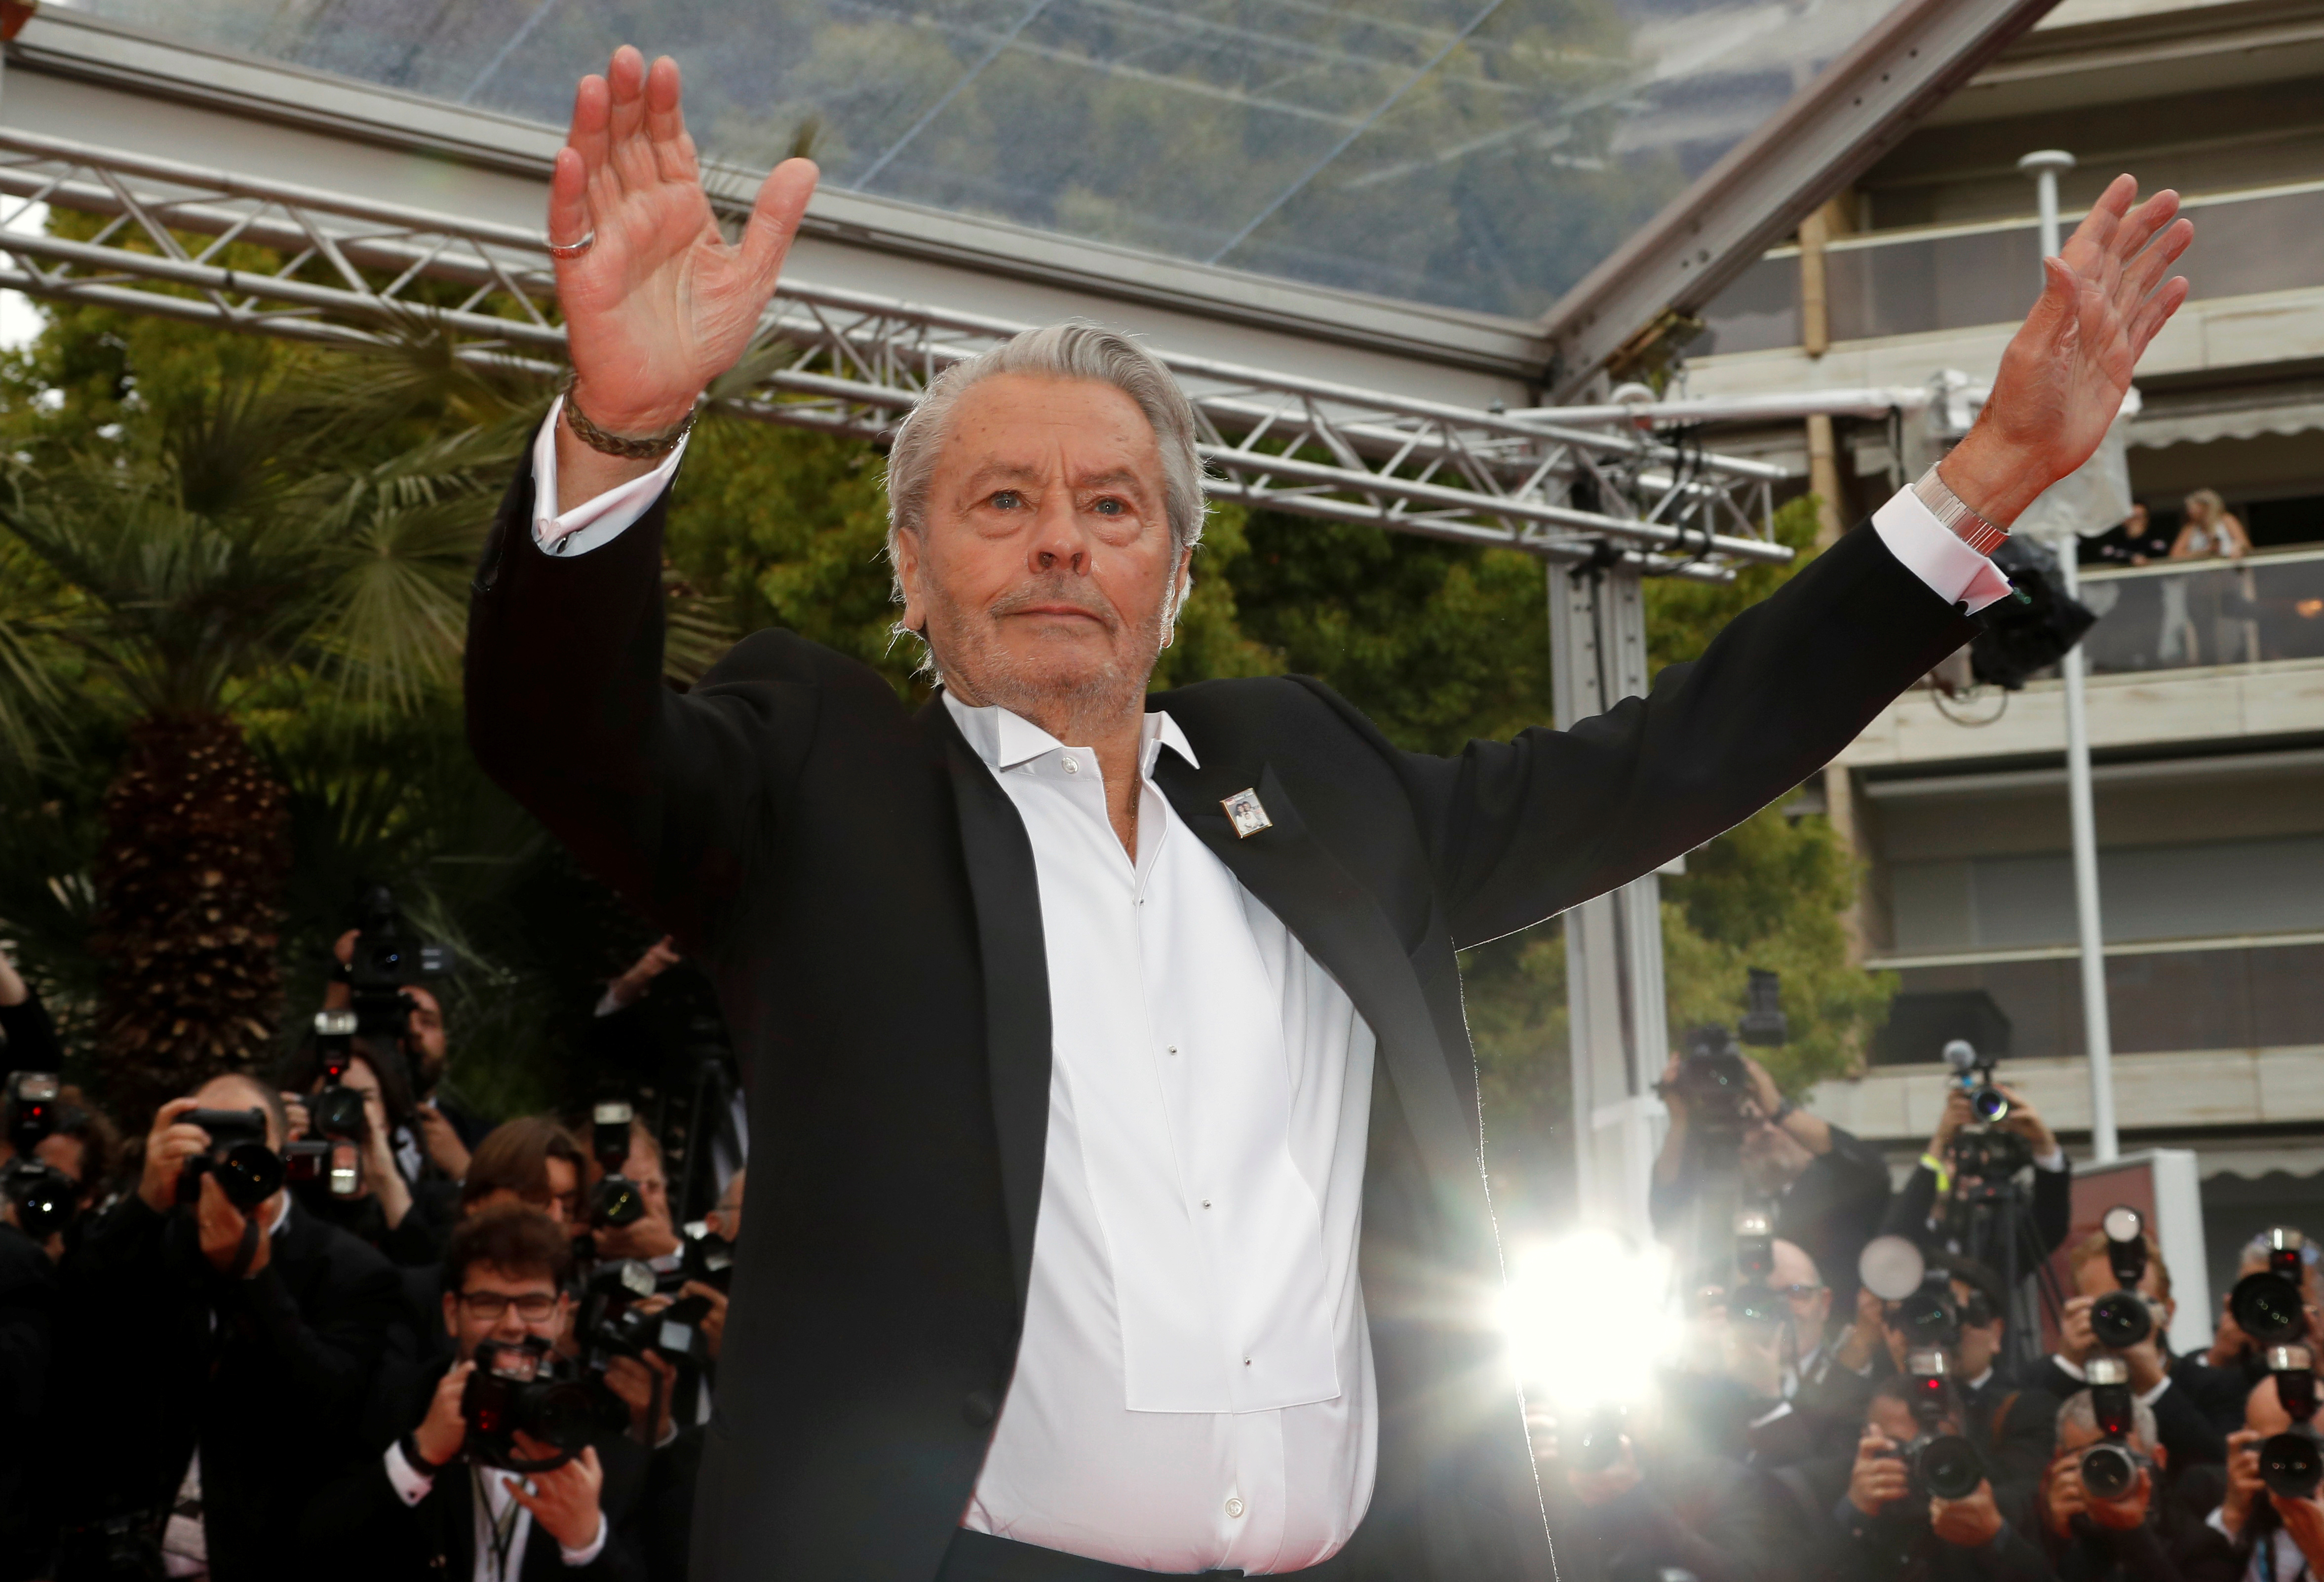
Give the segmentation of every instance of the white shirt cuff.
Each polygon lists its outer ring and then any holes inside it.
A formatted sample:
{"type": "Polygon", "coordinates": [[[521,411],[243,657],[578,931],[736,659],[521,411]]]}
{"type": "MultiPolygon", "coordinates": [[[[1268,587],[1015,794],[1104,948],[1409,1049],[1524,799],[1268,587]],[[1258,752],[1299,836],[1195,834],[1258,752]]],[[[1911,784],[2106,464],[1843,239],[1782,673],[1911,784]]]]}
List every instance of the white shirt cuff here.
{"type": "Polygon", "coordinates": [[[2008,579],[1985,557],[1944,527],[1910,488],[1900,491],[1873,514],[1873,528],[1894,556],[1948,603],[1965,605],[1968,613],[1975,613],[2012,592],[2008,579]]]}
{"type": "Polygon", "coordinates": [[[2035,1158],[2033,1163],[2036,1169],[2054,1173],[2064,1172],[2067,1167],[2067,1157],[2061,1145],[2052,1149],[2049,1154],[2035,1158]]]}
{"type": "Polygon", "coordinates": [[[652,472],[604,492],[563,514],[551,514],[558,497],[555,437],[565,398],[558,396],[534,441],[533,458],[536,488],[534,537],[544,552],[562,557],[586,553],[613,540],[641,517],[670,483],[684,455],[688,438],[683,438],[652,472]]]}
{"type": "Polygon", "coordinates": [[[609,1531],[607,1521],[601,1509],[599,1523],[595,1537],[588,1545],[577,1550],[559,1545],[560,1555],[565,1566],[576,1568],[590,1565],[599,1557],[608,1541],[609,1531]]]}
{"type": "Polygon", "coordinates": [[[2135,1399],[2139,1403],[2152,1407],[2171,1386],[2172,1380],[2166,1375],[2153,1388],[2137,1395],[2135,1399]]]}
{"type": "Polygon", "coordinates": [[[596,1003],[593,1014],[595,1017],[601,1018],[613,1015],[625,1008],[628,1002],[618,999],[613,988],[609,985],[596,1003]]]}
{"type": "Polygon", "coordinates": [[[1792,1402],[1784,1401],[1762,1414],[1747,1421],[1747,1430],[1755,1430],[1767,1425],[1790,1414],[1794,1410],[1792,1402]]]}
{"type": "Polygon", "coordinates": [[[433,1478],[420,1474],[410,1464],[399,1443],[391,1446],[384,1453],[383,1461],[384,1471],[393,1491],[407,1507],[418,1505],[432,1491],[433,1478]]]}

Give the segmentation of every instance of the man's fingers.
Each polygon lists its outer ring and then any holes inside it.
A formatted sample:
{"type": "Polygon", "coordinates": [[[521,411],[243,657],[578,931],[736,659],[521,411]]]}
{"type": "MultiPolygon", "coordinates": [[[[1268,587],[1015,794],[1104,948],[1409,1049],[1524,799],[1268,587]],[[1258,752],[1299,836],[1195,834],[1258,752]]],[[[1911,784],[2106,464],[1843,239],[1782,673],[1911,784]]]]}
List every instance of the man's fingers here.
{"type": "Polygon", "coordinates": [[[2062,253],[2089,252],[2093,256],[2102,256],[2136,198],[2137,185],[2135,178],[2125,172],[2110,183],[2070,237],[2062,253]]]}
{"type": "Polygon", "coordinates": [[[553,166],[546,235],[552,244],[568,245],[577,242],[593,229],[588,195],[588,174],[585,155],[570,145],[558,151],[553,166]]]}
{"type": "Polygon", "coordinates": [[[2164,229],[2126,267],[2123,281],[2117,291],[2116,300],[2126,312],[2135,308],[2155,287],[2191,243],[2194,233],[2192,224],[2181,217],[2164,229]]]}
{"type": "Polygon", "coordinates": [[[819,178],[819,170],[809,159],[791,158],[778,165],[761,186],[742,241],[742,262],[756,280],[762,292],[771,293],[783,262],[819,178]]]}
{"type": "Polygon", "coordinates": [[[687,180],[697,179],[693,143],[686,132],[682,112],[681,75],[677,61],[666,56],[657,59],[649,74],[645,88],[646,128],[659,174],[666,180],[687,180]]]}
{"type": "Polygon", "coordinates": [[[582,157],[585,178],[604,163],[610,152],[610,87],[604,78],[594,73],[584,76],[576,86],[572,120],[567,144],[582,157]]]}
{"type": "Polygon", "coordinates": [[[2130,262],[2178,214],[2180,199],[2176,192],[2167,189],[2155,194],[2126,218],[2116,233],[2112,249],[2128,268],[2130,262]]]}
{"type": "Polygon", "coordinates": [[[2139,308],[2129,327],[2129,342],[2134,361],[2142,356],[2149,344],[2188,298],[2190,282],[2181,275],[2167,281],[2139,308]]]}

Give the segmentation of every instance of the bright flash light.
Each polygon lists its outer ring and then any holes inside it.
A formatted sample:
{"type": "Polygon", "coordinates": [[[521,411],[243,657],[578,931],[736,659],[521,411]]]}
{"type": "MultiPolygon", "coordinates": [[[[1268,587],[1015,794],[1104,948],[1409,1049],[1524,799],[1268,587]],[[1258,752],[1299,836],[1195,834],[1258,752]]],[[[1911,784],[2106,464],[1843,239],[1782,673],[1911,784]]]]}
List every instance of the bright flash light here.
{"type": "Polygon", "coordinates": [[[1609,1230],[1582,1230],[1520,1252],[1502,1296],[1502,1324],[1514,1366],[1528,1392],[1557,1408],[1573,1412],[1605,1403],[1642,1402],[1653,1390],[1656,1367],[1675,1349],[1680,1327],[1667,1300],[1670,1269],[1667,1253],[1658,1246],[1639,1251],[1609,1230]]]}

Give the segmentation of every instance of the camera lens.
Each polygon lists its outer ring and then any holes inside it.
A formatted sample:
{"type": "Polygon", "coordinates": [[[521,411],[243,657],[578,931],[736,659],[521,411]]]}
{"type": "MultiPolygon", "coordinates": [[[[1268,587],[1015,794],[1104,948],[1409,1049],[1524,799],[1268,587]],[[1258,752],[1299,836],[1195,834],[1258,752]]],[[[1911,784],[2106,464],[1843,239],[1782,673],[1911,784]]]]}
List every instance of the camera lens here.
{"type": "Polygon", "coordinates": [[[2136,1292],[2117,1290],[2097,1297],[2089,1313],[2092,1331],[2101,1345],[2118,1351],[2136,1345],[2146,1339],[2153,1329],[2153,1317],[2144,1300],[2136,1292]]]}
{"type": "Polygon", "coordinates": [[[36,1165],[20,1173],[7,1184],[13,1194],[18,1228],[30,1238],[40,1242],[66,1227],[75,1214],[75,1188],[69,1178],[51,1166],[36,1165]]]}
{"type": "Polygon", "coordinates": [[[2275,1435],[2264,1441],[2259,1449],[2260,1474],[2265,1486],[2275,1494],[2292,1499],[2305,1498],[2314,1494],[2324,1478],[2324,1456],[2320,1456],[2317,1442],[2310,1436],[2296,1431],[2275,1435]]]}
{"type": "Polygon", "coordinates": [[[1965,1438],[1954,1435],[1942,1435],[1931,1439],[1921,1450],[1917,1464],[1920,1480],[1932,1496],[1950,1500],[1965,1498],[1973,1494],[1985,1476],[1984,1467],[1972,1443],[1965,1438]]]}
{"type": "Polygon", "coordinates": [[[2080,1459],[2080,1475],[2085,1488],[2096,1498],[2116,1502],[2130,1494],[2136,1486],[2138,1468],[2135,1459],[2126,1449],[2115,1444],[2099,1444],[2086,1450],[2080,1459]]]}
{"type": "Polygon", "coordinates": [[[523,1403],[524,1431],[562,1450],[578,1451],[588,1442],[595,1414],[589,1391],[569,1379],[532,1384],[523,1403]]]}
{"type": "Polygon", "coordinates": [[[1997,1088],[1986,1085],[1972,1091],[1969,1104],[1976,1118],[1987,1124],[1994,1124],[2003,1120],[2010,1112],[2011,1107],[2009,1099],[1997,1088]]]}
{"type": "Polygon", "coordinates": [[[2233,1289],[2229,1308],[2237,1324],[2248,1337],[2263,1345],[2285,1344],[2299,1338],[2305,1332],[2306,1320],[2301,1289],[2292,1283],[2274,1274],[2263,1272],[2243,1277],[2233,1289]]]}
{"type": "Polygon", "coordinates": [[[636,1183],[621,1176],[608,1176],[599,1182],[592,1197],[591,1219],[595,1225],[608,1228],[622,1228],[635,1222],[645,1214],[645,1201],[636,1183]]]}
{"type": "Polygon", "coordinates": [[[1927,1348],[1942,1349],[1952,1345],[1957,1338],[1957,1320],[1950,1300],[1925,1290],[1915,1292],[1898,1304],[1895,1327],[1905,1338],[1908,1349],[1927,1348]]]}
{"type": "Polygon", "coordinates": [[[1625,1418],[1618,1409],[1607,1408],[1592,1412],[1575,1444],[1574,1465],[1582,1471],[1604,1471],[1618,1460],[1625,1418]]]}
{"type": "Polygon", "coordinates": [[[279,1155],[261,1143],[241,1143],[230,1148],[212,1168],[228,1200],[245,1212],[257,1208],[282,1186],[283,1166],[279,1155]]]}

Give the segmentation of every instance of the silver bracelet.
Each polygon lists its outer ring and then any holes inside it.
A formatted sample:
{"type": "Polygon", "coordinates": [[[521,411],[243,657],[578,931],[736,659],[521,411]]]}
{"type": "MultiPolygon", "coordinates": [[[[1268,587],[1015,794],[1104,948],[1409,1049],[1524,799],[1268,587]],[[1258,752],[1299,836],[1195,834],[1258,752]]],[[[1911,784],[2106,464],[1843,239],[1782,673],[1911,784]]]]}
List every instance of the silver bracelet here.
{"type": "Polygon", "coordinates": [[[1933,464],[1913,486],[1913,493],[1932,511],[1940,523],[1978,554],[1987,556],[2009,537],[2008,530],[1991,523],[1967,505],[1942,480],[1933,464]]]}

